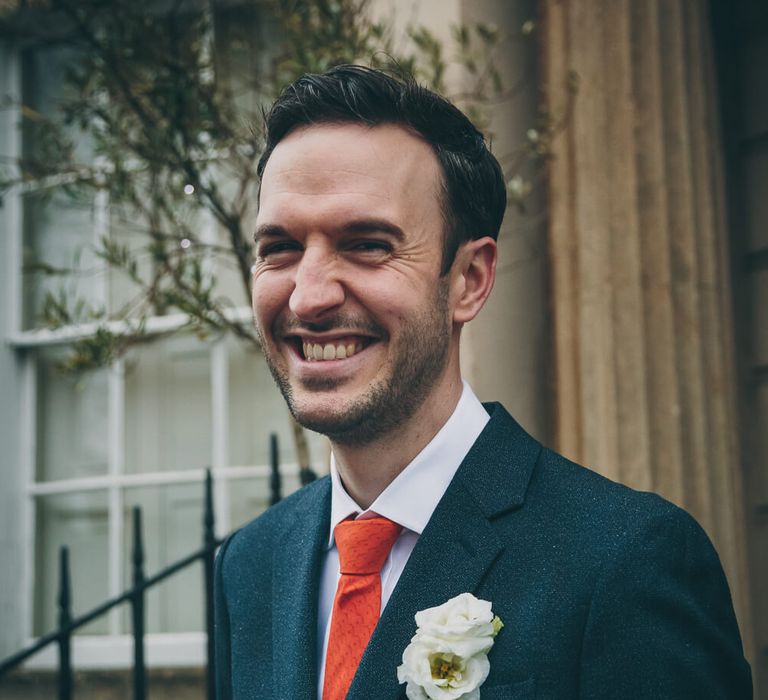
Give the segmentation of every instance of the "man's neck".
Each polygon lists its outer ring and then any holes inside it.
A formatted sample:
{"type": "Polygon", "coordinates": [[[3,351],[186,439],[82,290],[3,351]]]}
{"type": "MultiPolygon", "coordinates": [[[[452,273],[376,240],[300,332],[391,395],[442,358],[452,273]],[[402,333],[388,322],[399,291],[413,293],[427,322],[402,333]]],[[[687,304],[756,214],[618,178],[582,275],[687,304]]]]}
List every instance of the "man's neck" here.
{"type": "Polygon", "coordinates": [[[347,492],[361,508],[367,509],[386,488],[429,443],[453,414],[462,393],[462,381],[458,376],[451,380],[439,391],[433,393],[411,417],[402,425],[376,440],[364,445],[354,445],[331,442],[337,469],[347,492]]]}

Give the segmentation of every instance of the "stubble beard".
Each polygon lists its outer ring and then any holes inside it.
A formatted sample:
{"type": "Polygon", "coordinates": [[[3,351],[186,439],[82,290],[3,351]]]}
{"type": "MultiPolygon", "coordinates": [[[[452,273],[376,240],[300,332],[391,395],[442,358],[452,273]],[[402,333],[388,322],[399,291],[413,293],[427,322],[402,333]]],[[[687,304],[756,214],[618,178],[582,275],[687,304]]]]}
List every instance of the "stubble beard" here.
{"type": "MultiPolygon", "coordinates": [[[[331,441],[341,445],[360,446],[370,444],[393,433],[410,419],[423,404],[446,366],[451,342],[451,323],[448,317],[448,279],[440,278],[432,304],[424,308],[422,312],[402,326],[389,366],[389,372],[377,380],[344,410],[322,415],[315,415],[303,410],[295,399],[289,378],[270,354],[261,329],[257,327],[268,366],[296,421],[305,428],[326,435],[331,441]]],[[[336,380],[331,378],[318,378],[303,384],[310,391],[330,391],[341,384],[336,380]]]]}

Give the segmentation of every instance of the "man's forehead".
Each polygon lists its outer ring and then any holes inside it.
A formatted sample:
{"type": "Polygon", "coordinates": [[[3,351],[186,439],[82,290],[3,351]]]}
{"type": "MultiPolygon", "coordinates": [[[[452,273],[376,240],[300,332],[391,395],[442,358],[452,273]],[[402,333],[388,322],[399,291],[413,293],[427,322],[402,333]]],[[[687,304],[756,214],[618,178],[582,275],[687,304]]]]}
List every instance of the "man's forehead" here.
{"type": "Polygon", "coordinates": [[[301,127],[289,133],[275,148],[266,164],[261,185],[261,204],[276,197],[305,195],[310,196],[340,196],[363,197],[372,201],[392,199],[428,208],[427,198],[436,200],[439,196],[441,178],[439,165],[431,147],[422,139],[403,127],[391,124],[372,126],[354,123],[333,123],[301,127]]]}
{"type": "Polygon", "coordinates": [[[395,174],[419,164],[422,169],[436,169],[438,164],[431,146],[410,130],[396,124],[369,125],[354,123],[325,123],[299,127],[292,131],[276,145],[265,167],[264,181],[274,176],[315,178],[322,182],[323,174],[331,170],[340,175],[346,171],[353,175],[369,173],[379,173],[382,167],[395,174]]]}

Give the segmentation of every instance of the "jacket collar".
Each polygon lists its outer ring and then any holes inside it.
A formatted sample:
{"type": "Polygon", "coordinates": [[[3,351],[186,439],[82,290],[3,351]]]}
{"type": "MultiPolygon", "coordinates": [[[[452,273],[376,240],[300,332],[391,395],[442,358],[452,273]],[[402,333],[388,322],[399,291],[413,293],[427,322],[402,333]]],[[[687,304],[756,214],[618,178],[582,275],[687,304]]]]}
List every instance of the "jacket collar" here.
{"type": "Polygon", "coordinates": [[[403,689],[397,682],[396,669],[401,662],[402,654],[415,631],[414,615],[417,611],[438,605],[463,592],[474,592],[488,569],[504,548],[492,524],[492,519],[523,505],[528,485],[542,446],[523,430],[499,404],[487,404],[491,419],[460,467],[420,538],[384,611],[363,657],[348,695],[349,700],[362,700],[373,697],[384,699],[401,697],[403,689]]]}
{"type": "Polygon", "coordinates": [[[295,700],[315,700],[317,690],[317,591],[326,539],[330,521],[330,479],[326,477],[302,491],[303,500],[292,511],[296,516],[275,548],[273,555],[274,574],[273,579],[272,647],[273,661],[274,697],[295,700]]]}
{"type": "MultiPolygon", "coordinates": [[[[504,548],[492,524],[492,520],[523,505],[528,486],[541,446],[523,430],[499,404],[485,404],[491,419],[465,458],[423,532],[384,611],[363,657],[348,695],[349,700],[387,699],[402,697],[403,689],[397,682],[396,669],[415,630],[414,616],[417,611],[440,604],[462,592],[474,592],[488,569],[504,548]]],[[[330,478],[325,478],[304,490],[303,501],[292,511],[298,514],[276,547],[274,557],[272,642],[275,697],[308,700],[316,698],[317,682],[317,609],[318,583],[330,525],[330,478]]]]}

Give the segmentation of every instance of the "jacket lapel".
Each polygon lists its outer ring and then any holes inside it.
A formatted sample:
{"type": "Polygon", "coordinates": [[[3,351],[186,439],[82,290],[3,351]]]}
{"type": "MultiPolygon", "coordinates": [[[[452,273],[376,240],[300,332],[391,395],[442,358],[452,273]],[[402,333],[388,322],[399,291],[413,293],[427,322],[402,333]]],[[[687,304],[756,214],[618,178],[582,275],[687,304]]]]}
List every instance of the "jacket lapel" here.
{"type": "Polygon", "coordinates": [[[319,485],[307,489],[307,498],[298,505],[301,510],[293,519],[293,524],[278,543],[274,552],[273,605],[273,651],[274,697],[287,700],[315,700],[317,691],[317,601],[320,572],[330,523],[330,479],[325,479],[319,485]]]}
{"type": "Polygon", "coordinates": [[[486,405],[492,418],[466,457],[421,536],[385,609],[363,657],[348,695],[348,700],[385,699],[401,697],[405,687],[398,685],[396,674],[404,650],[415,632],[414,616],[417,611],[438,605],[463,592],[475,592],[485,574],[503,549],[491,519],[519,507],[524,503],[526,489],[541,446],[526,434],[499,404],[486,405]]]}

